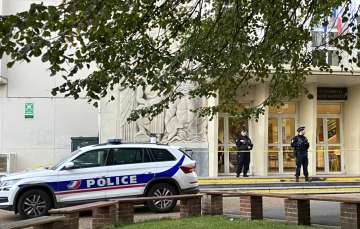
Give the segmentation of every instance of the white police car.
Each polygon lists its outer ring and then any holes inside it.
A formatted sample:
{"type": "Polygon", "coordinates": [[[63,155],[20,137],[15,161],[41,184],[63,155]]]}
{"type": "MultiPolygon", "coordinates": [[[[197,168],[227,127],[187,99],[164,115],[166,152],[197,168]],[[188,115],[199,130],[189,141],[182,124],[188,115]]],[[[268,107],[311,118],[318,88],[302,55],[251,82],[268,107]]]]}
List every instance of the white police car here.
{"type": "MultiPolygon", "coordinates": [[[[118,197],[137,196],[163,196],[198,192],[198,185],[197,176],[195,172],[195,162],[178,147],[158,144],[129,144],[113,141],[109,143],[84,147],[72,153],[72,155],[51,168],[9,175],[1,178],[0,183],[0,209],[11,210],[29,218],[46,215],[49,209],[98,200],[118,197]]],[[[161,201],[150,201],[146,203],[151,209],[160,212],[166,212],[172,210],[176,204],[176,200],[163,200],[161,201]]]]}

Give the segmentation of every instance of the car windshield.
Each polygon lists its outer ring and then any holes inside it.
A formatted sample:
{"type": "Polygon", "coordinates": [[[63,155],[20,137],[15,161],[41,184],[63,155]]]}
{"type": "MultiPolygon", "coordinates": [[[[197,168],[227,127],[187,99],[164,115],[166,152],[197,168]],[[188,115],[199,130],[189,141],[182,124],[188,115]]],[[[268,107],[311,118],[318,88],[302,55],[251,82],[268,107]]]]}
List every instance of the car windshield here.
{"type": "Polygon", "coordinates": [[[58,169],[61,165],[71,157],[76,154],[80,152],[81,150],[79,149],[74,151],[71,153],[72,154],[68,156],[58,162],[58,163],[48,169],[54,170],[58,169]]]}

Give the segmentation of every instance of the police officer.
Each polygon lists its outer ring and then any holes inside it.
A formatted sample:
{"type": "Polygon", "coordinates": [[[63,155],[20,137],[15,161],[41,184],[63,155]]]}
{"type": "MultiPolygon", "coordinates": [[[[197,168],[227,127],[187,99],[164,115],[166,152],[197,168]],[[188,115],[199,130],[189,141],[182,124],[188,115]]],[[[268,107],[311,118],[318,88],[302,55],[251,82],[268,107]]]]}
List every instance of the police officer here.
{"type": "Polygon", "coordinates": [[[243,177],[248,177],[247,173],[248,173],[250,161],[250,150],[252,150],[253,146],[253,145],[250,139],[247,134],[247,132],[245,128],[243,128],[240,136],[238,136],[235,142],[238,150],[237,157],[237,167],[236,174],[238,178],[243,170],[243,177]]]}
{"type": "Polygon", "coordinates": [[[300,174],[301,166],[303,167],[303,173],[305,177],[305,181],[309,181],[308,174],[308,155],[309,143],[307,139],[304,135],[305,135],[305,128],[306,127],[302,126],[297,129],[298,135],[292,138],[291,143],[291,145],[294,149],[294,154],[296,158],[296,172],[295,177],[296,175],[296,182],[299,182],[299,178],[300,174]]]}

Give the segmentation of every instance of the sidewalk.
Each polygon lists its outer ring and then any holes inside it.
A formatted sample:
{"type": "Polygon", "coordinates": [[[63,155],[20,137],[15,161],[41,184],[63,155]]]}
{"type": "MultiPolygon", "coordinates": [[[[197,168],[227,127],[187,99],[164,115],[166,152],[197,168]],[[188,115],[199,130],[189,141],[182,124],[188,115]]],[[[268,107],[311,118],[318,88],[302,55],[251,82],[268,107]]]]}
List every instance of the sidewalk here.
{"type": "MultiPolygon", "coordinates": [[[[268,183],[291,182],[295,182],[295,177],[290,175],[285,176],[252,176],[244,178],[244,177],[227,176],[211,177],[199,177],[199,184],[213,184],[218,183],[216,184],[224,183],[222,184],[235,183],[268,183]]],[[[355,176],[351,175],[347,176],[343,175],[317,175],[315,176],[311,176],[310,179],[311,181],[336,182],[360,182],[360,176],[355,176]]],[[[300,181],[304,181],[304,177],[300,177],[300,181]]]]}
{"type": "Polygon", "coordinates": [[[265,192],[308,193],[360,193],[360,176],[315,176],[310,178],[310,182],[305,182],[303,176],[300,180],[300,182],[295,182],[294,177],[287,176],[279,177],[281,176],[265,177],[255,177],[239,178],[227,176],[226,177],[210,178],[199,178],[200,190],[228,190],[265,192]]]}

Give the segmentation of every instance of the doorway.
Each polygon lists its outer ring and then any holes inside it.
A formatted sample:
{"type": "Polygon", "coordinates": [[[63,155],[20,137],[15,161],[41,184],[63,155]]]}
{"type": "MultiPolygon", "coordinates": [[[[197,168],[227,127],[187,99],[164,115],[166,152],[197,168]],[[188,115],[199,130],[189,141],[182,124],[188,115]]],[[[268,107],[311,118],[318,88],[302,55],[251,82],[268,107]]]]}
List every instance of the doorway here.
{"type": "MultiPolygon", "coordinates": [[[[219,175],[233,175],[236,173],[237,159],[237,148],[235,142],[237,136],[242,128],[245,127],[248,131],[249,137],[250,135],[249,124],[249,120],[240,120],[237,118],[233,117],[226,113],[220,113],[218,117],[218,128],[219,126],[218,133],[218,171],[219,175]]],[[[251,165],[250,167],[250,175],[251,173],[251,165]]]]}
{"type": "Polygon", "coordinates": [[[279,108],[269,108],[268,133],[268,174],[280,174],[294,172],[296,166],[295,159],[291,145],[291,140],[295,134],[296,127],[297,123],[296,112],[296,103],[288,103],[279,108]]]}
{"type": "Polygon", "coordinates": [[[318,174],[331,173],[342,173],[344,170],[344,157],[342,139],[343,141],[342,132],[342,117],[341,112],[342,104],[336,104],[318,103],[317,116],[316,147],[316,171],[318,174]]]}

